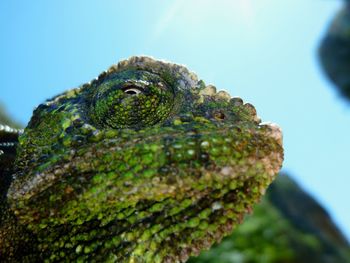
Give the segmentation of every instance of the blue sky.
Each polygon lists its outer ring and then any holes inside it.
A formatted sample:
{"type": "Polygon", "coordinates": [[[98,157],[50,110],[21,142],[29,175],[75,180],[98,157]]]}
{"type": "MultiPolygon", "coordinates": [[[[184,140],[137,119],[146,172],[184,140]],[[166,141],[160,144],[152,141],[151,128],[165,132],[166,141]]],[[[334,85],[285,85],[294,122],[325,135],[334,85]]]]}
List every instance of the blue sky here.
{"type": "Polygon", "coordinates": [[[350,113],[349,104],[342,100],[321,73],[316,56],[317,46],[331,18],[341,5],[341,1],[314,0],[310,1],[300,0],[172,0],[91,1],[87,0],[35,1],[4,0],[0,2],[0,75],[1,79],[0,98],[12,116],[23,123],[28,122],[33,108],[44,100],[68,89],[89,81],[112,64],[128,56],[145,54],[186,65],[207,83],[215,84],[220,89],[226,89],[234,96],[240,96],[246,101],[254,104],[263,120],[277,122],[284,130],[285,157],[284,169],[325,206],[349,239],[350,235],[350,196],[349,155],[350,113]]]}

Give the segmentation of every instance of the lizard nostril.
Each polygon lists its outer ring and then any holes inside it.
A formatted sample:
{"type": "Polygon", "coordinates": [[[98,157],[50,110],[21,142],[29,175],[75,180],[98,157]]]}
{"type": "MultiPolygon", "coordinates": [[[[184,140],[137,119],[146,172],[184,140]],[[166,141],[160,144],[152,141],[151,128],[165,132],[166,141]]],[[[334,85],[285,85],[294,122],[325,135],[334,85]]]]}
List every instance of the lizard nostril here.
{"type": "Polygon", "coordinates": [[[225,114],[221,111],[215,111],[213,115],[215,119],[220,120],[224,120],[226,118],[225,114]]]}

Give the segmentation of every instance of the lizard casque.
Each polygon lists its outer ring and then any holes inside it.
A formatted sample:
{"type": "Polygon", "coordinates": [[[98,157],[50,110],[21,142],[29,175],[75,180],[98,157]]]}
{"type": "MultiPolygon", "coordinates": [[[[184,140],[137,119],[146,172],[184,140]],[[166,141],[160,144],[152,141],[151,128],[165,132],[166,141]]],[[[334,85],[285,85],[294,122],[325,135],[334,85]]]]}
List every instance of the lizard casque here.
{"type": "Polygon", "coordinates": [[[61,94],[47,101],[36,108],[28,125],[15,143],[17,132],[3,126],[0,135],[1,167],[0,261],[91,262],[185,262],[190,255],[196,255],[229,233],[260,198],[280,169],[283,159],[282,134],[278,126],[260,121],[253,106],[237,98],[232,98],[224,91],[217,92],[214,86],[205,84],[183,66],[146,57],[132,57],[113,66],[89,83],[61,94]]]}

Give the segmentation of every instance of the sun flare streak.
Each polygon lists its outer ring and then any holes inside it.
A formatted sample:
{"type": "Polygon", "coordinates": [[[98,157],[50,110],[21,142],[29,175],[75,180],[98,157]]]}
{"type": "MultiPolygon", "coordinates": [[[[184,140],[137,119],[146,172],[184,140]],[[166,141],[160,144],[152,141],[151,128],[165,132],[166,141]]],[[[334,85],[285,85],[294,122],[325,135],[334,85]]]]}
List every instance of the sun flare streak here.
{"type": "Polygon", "coordinates": [[[251,0],[220,0],[216,1],[206,0],[174,0],[168,7],[156,24],[153,33],[153,40],[157,39],[161,36],[171,27],[179,23],[179,21],[184,22],[188,25],[188,30],[195,29],[198,27],[205,27],[207,24],[220,22],[233,24],[235,26],[244,27],[250,29],[254,27],[255,11],[256,4],[251,0]]]}

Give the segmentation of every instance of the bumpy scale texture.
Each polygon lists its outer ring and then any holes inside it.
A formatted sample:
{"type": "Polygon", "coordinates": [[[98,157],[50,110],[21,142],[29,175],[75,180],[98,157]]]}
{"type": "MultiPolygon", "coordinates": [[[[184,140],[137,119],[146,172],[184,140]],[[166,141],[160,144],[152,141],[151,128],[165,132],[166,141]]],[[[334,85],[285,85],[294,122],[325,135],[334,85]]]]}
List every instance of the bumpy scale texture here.
{"type": "Polygon", "coordinates": [[[199,257],[193,257],[188,260],[188,263],[297,263],[350,263],[350,246],[348,241],[335,224],[326,210],[311,196],[307,193],[290,177],[284,174],[280,174],[277,178],[269,187],[261,202],[254,206],[253,214],[246,216],[244,223],[240,225],[234,230],[232,234],[224,238],[220,244],[216,244],[208,251],[203,251],[199,257]]]}
{"type": "Polygon", "coordinates": [[[337,87],[342,95],[350,101],[350,2],[346,0],[346,3],[333,20],[326,35],[321,43],[319,50],[319,55],[321,64],[326,74],[329,78],[337,87]]]}
{"type": "Polygon", "coordinates": [[[146,57],[132,57],[113,66],[93,81],[55,97],[36,108],[30,122],[20,137],[10,185],[3,196],[0,230],[0,257],[1,261],[90,262],[184,262],[192,255],[196,255],[232,231],[233,227],[240,223],[243,217],[260,198],[279,171],[283,159],[282,136],[279,127],[273,124],[261,123],[253,106],[237,98],[232,98],[224,91],[217,92],[214,86],[205,84],[183,66],[146,57]]]}

